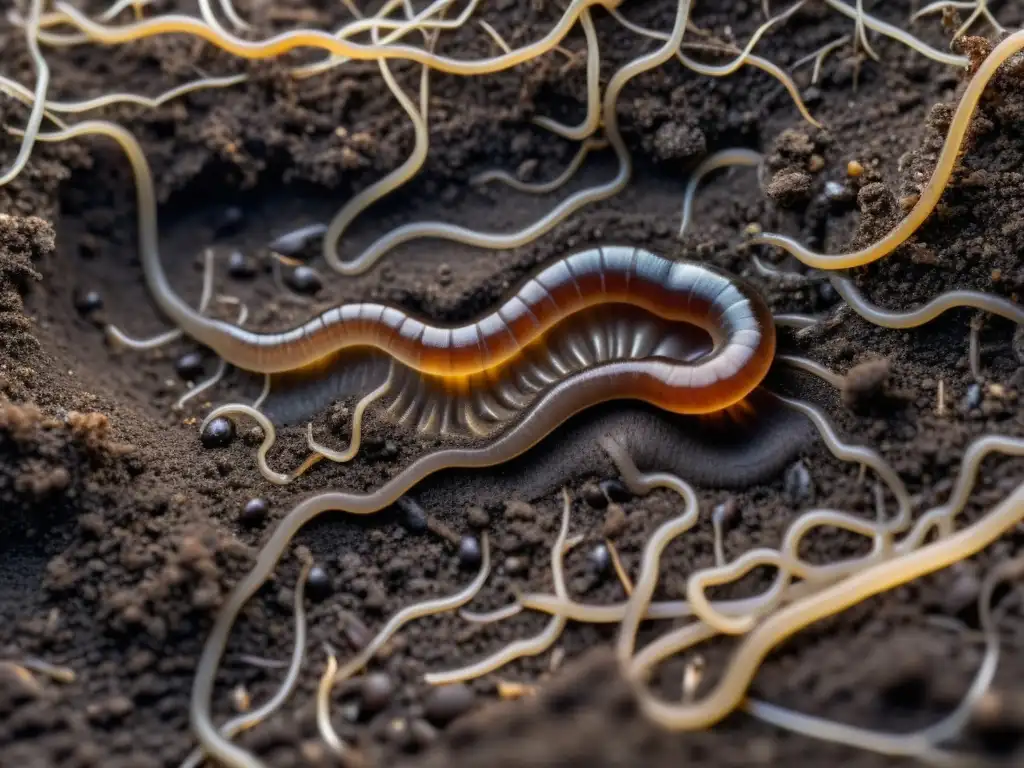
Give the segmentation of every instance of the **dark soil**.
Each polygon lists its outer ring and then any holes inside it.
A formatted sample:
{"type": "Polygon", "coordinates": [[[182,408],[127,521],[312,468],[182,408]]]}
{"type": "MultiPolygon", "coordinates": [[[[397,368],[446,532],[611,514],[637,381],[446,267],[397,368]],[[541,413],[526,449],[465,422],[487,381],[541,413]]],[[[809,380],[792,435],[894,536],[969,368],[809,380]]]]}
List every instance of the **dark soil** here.
{"type": "MultiPolygon", "coordinates": [[[[184,340],[152,353],[112,352],[99,327],[109,320],[140,336],[166,327],[147,298],[135,249],[134,192],[128,167],[112,144],[93,140],[37,147],[26,170],[0,193],[0,660],[34,657],[75,670],[75,682],[27,681],[0,665],[0,766],[171,766],[192,748],[187,702],[197,657],[220,601],[252,564],[268,529],[299,499],[322,487],[369,490],[436,444],[371,415],[367,449],[351,465],[318,467],[289,487],[272,487],[257,473],[248,425],[227,449],[203,449],[197,426],[209,403],[171,412],[184,387],[173,362],[195,347],[184,340]],[[253,525],[242,510],[253,496],[268,501],[267,521],[253,525]],[[102,308],[82,312],[89,291],[99,292],[102,308]]],[[[827,247],[870,242],[887,229],[933,165],[962,77],[886,39],[875,40],[881,64],[841,49],[828,58],[816,88],[803,67],[796,78],[826,132],[808,127],[776,81],[748,67],[723,80],[698,76],[673,62],[629,85],[618,108],[637,169],[628,191],[574,217],[532,246],[493,253],[431,240],[404,245],[363,278],[326,279],[317,306],[348,299],[387,299],[445,322],[463,319],[498,301],[510,284],[536,265],[582,245],[616,241],[750,273],[741,231],[753,221],[827,247]],[[681,245],[674,237],[687,173],[710,151],[739,144],[769,151],[768,198],[748,170],[716,175],[700,191],[691,230],[681,245]],[[827,181],[846,185],[849,204],[827,204],[823,190],[827,181]],[[864,165],[859,179],[846,178],[850,159],[864,165]]],[[[204,73],[252,72],[245,85],[190,95],[156,109],[112,108],[103,114],[129,127],[144,145],[158,183],[164,261],[181,293],[196,301],[204,246],[255,253],[277,233],[328,217],[344,200],[405,160],[413,133],[372,63],[356,63],[298,84],[281,62],[248,66],[189,39],[162,38],[111,49],[86,46],[49,52],[54,99],[87,98],[113,89],[154,94],[204,73]],[[245,211],[238,231],[216,237],[229,205],[245,211]]],[[[448,615],[412,624],[372,666],[394,680],[394,692],[379,715],[348,720],[349,699],[339,694],[334,717],[341,733],[385,766],[887,765],[896,761],[785,734],[737,714],[707,733],[666,734],[639,716],[608,655],[615,629],[572,626],[559,643],[560,668],[547,655],[519,662],[473,685],[472,711],[446,728],[432,728],[424,672],[459,665],[540,629],[545,619],[529,615],[480,629],[448,615]],[[537,697],[498,702],[498,679],[540,685],[537,697]]],[[[615,475],[593,440],[595,418],[623,418],[623,406],[581,416],[513,470],[442,475],[414,492],[432,524],[425,535],[408,532],[397,509],[363,519],[329,514],[298,537],[329,575],[331,596],[309,604],[309,663],[288,706],[240,740],[274,766],[330,764],[315,728],[312,699],[327,640],[343,651],[409,601],[453,592],[469,578],[457,561],[458,540],[485,511],[498,565],[474,608],[497,608],[517,590],[550,590],[548,559],[564,484],[575,496],[571,529],[588,537],[567,559],[570,590],[592,602],[622,599],[618,585],[594,576],[586,554],[600,539],[607,512],[584,503],[588,485],[615,475]]],[[[981,332],[984,381],[976,392],[967,362],[969,311],[955,311],[912,333],[880,330],[843,311],[827,287],[788,289],[752,275],[777,311],[830,312],[830,320],[810,333],[784,335],[785,346],[840,371],[882,356],[890,361],[889,397],[871,399],[871,386],[841,396],[804,376],[776,374],[772,384],[825,406],[844,435],[882,451],[925,505],[945,499],[966,444],[986,432],[1024,436],[1022,346],[1007,323],[989,319],[981,332]]],[[[768,659],[753,686],[758,697],[844,722],[896,730],[928,724],[955,705],[980,663],[973,598],[987,568],[1021,549],[1018,530],[974,560],[878,598],[801,634],[768,659]]],[[[346,244],[346,258],[396,224],[435,217],[500,232],[533,220],[563,194],[541,199],[469,186],[471,175],[495,166],[550,179],[571,159],[576,147],[530,126],[532,115],[580,119],[586,62],[553,54],[504,74],[472,79],[432,76],[430,158],[417,180],[358,219],[346,244]]],[[[856,276],[867,296],[886,307],[907,307],[954,287],[973,287],[1016,298],[1024,288],[1023,92],[1020,69],[1011,67],[989,88],[956,177],[938,209],[908,246],[856,276]]],[[[706,424],[670,420],[641,408],[636,422],[681,441],[660,450],[699,483],[705,509],[732,498],[741,514],[726,539],[727,556],[778,542],[788,523],[809,503],[871,513],[871,489],[792,422],[780,425],[770,413],[719,460],[699,459],[706,424]],[[762,475],[715,482],[701,467],[728,467],[731,449],[755,457],[762,475]],[[799,458],[809,470],[812,489],[794,502],[783,469],[799,458]]],[[[259,702],[274,689],[281,673],[243,665],[242,652],[283,660],[292,652],[292,594],[300,560],[291,552],[235,631],[218,687],[217,717],[231,713],[230,692],[241,685],[259,702]]],[[[786,67],[854,26],[821,4],[812,3],[758,45],[758,53],[786,67]]],[[[217,287],[249,303],[252,327],[277,327],[309,315],[312,307],[288,300],[266,271],[244,282],[221,271],[217,287]]],[[[263,33],[303,24],[331,30],[347,19],[341,3],[235,2],[263,33]]],[[[615,541],[634,573],[647,535],[678,507],[671,493],[621,501],[626,523],[615,541]]],[[[513,46],[540,36],[562,12],[558,3],[512,0],[486,16],[513,46]]],[[[666,553],[662,594],[678,598],[687,572],[713,562],[710,515],[666,553]]],[[[695,24],[743,43],[760,23],[760,2],[696,3],[695,24]]],[[[605,78],[650,45],[596,10],[605,78]]],[[[1010,701],[1023,669],[1024,621],[1018,608],[1004,622],[1005,651],[994,689],[1010,701]]],[[[1020,462],[988,459],[970,509],[976,515],[1024,479],[1020,462]]],[[[4,74],[35,82],[22,34],[3,23],[4,74]]],[[[490,38],[469,26],[440,40],[442,51],[469,59],[494,52],[490,38]]],[[[974,748],[1013,750],[1024,715],[1011,707],[1001,741],[982,729],[966,737],[974,748]]],[[[622,8],[628,17],[651,28],[668,29],[675,4],[654,0],[622,8]]],[[[288,427],[271,456],[273,466],[292,466],[304,456],[302,424],[288,427]]],[[[233,374],[210,395],[215,403],[255,392],[259,384],[233,374]]],[[[860,543],[836,534],[813,542],[816,557],[847,555],[860,543]]],[[[864,4],[891,22],[905,26],[908,8],[878,0],[864,4]]],[[[703,650],[712,680],[731,644],[720,641],[703,650]]],[[[949,34],[933,19],[914,31],[942,49],[949,34]]],[[[607,177],[611,165],[596,159],[571,188],[607,177]]],[[[26,110],[4,98],[2,122],[23,125],[26,110]]],[[[420,77],[416,67],[393,65],[410,93],[420,77]]],[[[1024,16],[1018,3],[996,9],[1012,29],[1024,16]]],[[[678,692],[681,664],[667,664],[665,685],[678,692]]],[[[320,434],[337,422],[323,409],[311,414],[320,434]]],[[[18,145],[3,141],[0,160],[6,168],[18,145]]],[[[577,30],[565,45],[584,50],[577,30]]]]}

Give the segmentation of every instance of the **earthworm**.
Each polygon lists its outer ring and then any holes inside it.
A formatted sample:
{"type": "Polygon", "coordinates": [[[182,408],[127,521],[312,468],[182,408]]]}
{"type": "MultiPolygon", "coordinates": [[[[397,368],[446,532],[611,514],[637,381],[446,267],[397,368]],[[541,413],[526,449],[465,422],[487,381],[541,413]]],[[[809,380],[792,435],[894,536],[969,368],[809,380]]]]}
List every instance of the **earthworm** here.
{"type": "Polygon", "coordinates": [[[681,221],[677,237],[682,238],[690,222],[693,204],[698,185],[706,175],[718,169],[732,166],[751,167],[759,167],[764,157],[760,152],[743,148],[730,148],[713,153],[702,161],[692,172],[684,193],[681,221]]]}
{"type": "Polygon", "coordinates": [[[895,546],[890,554],[879,555],[842,579],[783,607],[760,621],[742,640],[723,676],[710,694],[694,704],[674,705],[659,700],[638,681],[647,668],[668,656],[714,634],[715,629],[700,622],[669,633],[645,649],[629,667],[642,711],[655,722],[669,729],[684,730],[708,727],[719,721],[740,704],[747,688],[760,663],[774,647],[803,628],[873,596],[969,557],[990,544],[1024,517],[1024,484],[1020,485],[982,518],[958,532],[950,531],[936,541],[924,543],[929,532],[942,521],[951,524],[953,518],[963,507],[967,497],[956,491],[973,484],[982,459],[992,451],[1024,456],[1024,439],[989,436],[975,441],[964,455],[957,489],[947,504],[930,510],[915,524],[912,532],[895,546]]]}
{"type": "MultiPolygon", "coordinates": [[[[108,45],[174,33],[189,34],[213,44],[229,53],[245,59],[262,59],[273,58],[298,48],[315,48],[356,60],[375,60],[381,58],[409,60],[448,74],[465,75],[480,75],[504,71],[543,54],[562,41],[584,8],[595,5],[614,6],[620,0],[574,0],[556,24],[543,38],[505,55],[469,61],[436,55],[414,47],[354,43],[317,30],[298,30],[284,33],[262,41],[245,41],[223,30],[217,30],[197,19],[184,15],[168,14],[121,26],[110,26],[93,21],[68,3],[58,0],[54,7],[71,23],[93,40],[108,45]]],[[[681,0],[680,5],[688,5],[688,0],[681,0]]]]}
{"type": "MultiPolygon", "coordinates": [[[[231,738],[240,732],[256,725],[266,719],[283,705],[294,689],[298,681],[306,649],[307,625],[304,602],[305,588],[309,573],[313,565],[311,561],[304,564],[301,570],[295,587],[294,604],[294,613],[295,635],[294,648],[285,677],[275,694],[260,707],[231,719],[220,728],[220,736],[226,740],[231,738]]],[[[200,748],[193,751],[181,765],[181,768],[197,768],[204,760],[204,751],[200,748]]]]}
{"type": "MultiPolygon", "coordinates": [[[[429,673],[424,676],[424,681],[432,685],[445,685],[477,678],[494,671],[519,658],[539,655],[551,647],[562,633],[567,623],[565,617],[554,615],[542,631],[531,638],[512,641],[497,652],[481,660],[463,667],[443,672],[429,673]]],[[[560,529],[551,551],[551,565],[555,595],[562,599],[568,599],[568,591],[565,583],[564,568],[564,555],[570,547],[567,540],[571,507],[571,501],[567,490],[562,489],[563,507],[560,529]]]]}
{"type": "Polygon", "coordinates": [[[938,745],[962,732],[978,702],[990,687],[998,666],[999,654],[999,638],[996,624],[1013,600],[1005,599],[994,612],[992,606],[994,589],[1005,580],[1020,578],[1024,561],[1018,557],[1012,560],[998,563],[986,577],[980,589],[977,603],[979,619],[986,648],[982,662],[969,689],[955,709],[935,724],[910,733],[890,734],[870,729],[846,725],[810,715],[799,713],[763,701],[747,698],[741,708],[752,716],[784,729],[816,738],[892,756],[919,756],[933,763],[962,764],[957,755],[938,752],[938,745]]]}
{"type": "Polygon", "coordinates": [[[26,35],[26,44],[36,69],[37,79],[33,100],[20,147],[16,156],[10,167],[0,177],[0,186],[6,185],[20,173],[29,159],[46,109],[46,96],[49,86],[50,73],[48,65],[40,50],[38,42],[39,21],[41,12],[42,0],[31,0],[25,29],[26,35]]]}
{"type": "MultiPolygon", "coordinates": [[[[984,90],[1001,65],[1024,47],[1024,29],[1011,35],[998,44],[979,66],[967,85],[952,117],[945,141],[929,180],[920,193],[917,201],[908,214],[883,238],[859,250],[833,254],[824,254],[813,251],[792,238],[781,234],[763,233],[750,238],[749,243],[775,246],[784,249],[806,265],[823,270],[836,270],[866,265],[886,256],[912,236],[933,211],[948,183],[965,140],[970,123],[984,90]]],[[[835,0],[827,0],[831,6],[835,0]]]]}

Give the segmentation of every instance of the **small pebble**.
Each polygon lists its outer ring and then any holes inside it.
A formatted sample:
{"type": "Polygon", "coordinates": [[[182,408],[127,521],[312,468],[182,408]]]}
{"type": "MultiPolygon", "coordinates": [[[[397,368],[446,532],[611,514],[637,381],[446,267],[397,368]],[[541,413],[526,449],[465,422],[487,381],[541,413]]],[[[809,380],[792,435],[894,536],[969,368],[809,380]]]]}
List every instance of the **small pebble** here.
{"type": "Polygon", "coordinates": [[[838,294],[830,282],[820,282],[817,287],[818,294],[821,300],[830,304],[834,303],[838,298],[838,294]]]}
{"type": "Polygon", "coordinates": [[[300,255],[306,247],[319,238],[327,231],[327,226],[323,224],[313,224],[293,230],[278,237],[268,245],[269,250],[286,257],[294,258],[300,255]]]}
{"type": "Polygon", "coordinates": [[[814,490],[810,473],[803,461],[797,461],[786,470],[784,476],[784,490],[791,503],[796,504],[808,501],[813,497],[814,490]]]}
{"type": "Polygon", "coordinates": [[[186,381],[192,382],[201,377],[204,372],[204,368],[202,355],[198,352],[193,351],[184,354],[175,362],[175,369],[180,378],[186,381]]]}
{"type": "Polygon", "coordinates": [[[311,295],[317,293],[322,287],[322,280],[318,272],[311,267],[304,265],[300,265],[286,274],[286,281],[296,292],[311,295]]]}
{"type": "Polygon", "coordinates": [[[458,553],[459,561],[462,568],[469,569],[478,568],[482,560],[482,550],[480,542],[476,537],[467,535],[462,537],[460,541],[458,553]]]}
{"type": "Polygon", "coordinates": [[[103,306],[103,299],[99,292],[91,290],[77,294],[74,300],[75,307],[79,313],[85,315],[100,310],[103,306]]]}
{"type": "Polygon", "coordinates": [[[331,593],[332,589],[331,579],[325,570],[320,566],[314,566],[310,571],[307,578],[306,586],[306,590],[311,598],[318,601],[323,599],[331,593]]]}
{"type": "Polygon", "coordinates": [[[509,556],[504,563],[505,570],[508,575],[520,575],[525,573],[528,569],[528,563],[525,558],[514,556],[509,556]]]}
{"type": "Polygon", "coordinates": [[[473,527],[479,529],[485,529],[489,526],[490,520],[488,513],[480,507],[473,506],[468,509],[467,516],[468,523],[473,527]]]}
{"type": "Polygon", "coordinates": [[[443,726],[469,711],[475,703],[475,695],[472,689],[463,683],[454,683],[454,684],[435,687],[427,696],[424,703],[425,715],[428,721],[437,726],[443,726]]]}
{"type": "Polygon", "coordinates": [[[237,279],[246,279],[255,276],[257,270],[253,260],[248,257],[245,253],[239,250],[234,250],[229,255],[228,260],[227,271],[230,276],[237,279]]]}
{"type": "Polygon", "coordinates": [[[201,435],[201,441],[204,447],[209,448],[220,448],[228,446],[233,440],[235,436],[235,426],[233,421],[225,417],[219,417],[210,421],[206,426],[201,435]]]}
{"type": "Polygon", "coordinates": [[[367,714],[376,714],[389,706],[394,692],[394,684],[390,676],[384,672],[374,672],[363,677],[360,692],[362,711],[367,714]]]}
{"type": "Polygon", "coordinates": [[[608,479],[600,482],[600,488],[610,501],[620,503],[627,501],[632,498],[632,494],[622,482],[616,479],[608,479]]]}
{"type": "Polygon", "coordinates": [[[420,534],[426,532],[428,528],[428,524],[427,515],[424,509],[413,499],[404,495],[398,499],[396,503],[402,513],[400,517],[401,523],[407,530],[413,533],[420,534]]]}
{"type": "Polygon", "coordinates": [[[583,486],[580,494],[582,499],[590,506],[595,509],[603,509],[607,507],[608,503],[608,498],[600,488],[595,483],[588,483],[583,486]]]}
{"type": "Polygon", "coordinates": [[[852,203],[856,197],[854,191],[844,184],[836,181],[827,181],[824,186],[824,194],[827,200],[834,205],[839,206],[844,206],[852,203]]]}
{"type": "Polygon", "coordinates": [[[981,385],[977,383],[973,383],[968,386],[965,398],[965,404],[967,409],[972,409],[980,407],[983,397],[981,385]]]}
{"type": "Polygon", "coordinates": [[[610,504],[607,509],[602,529],[602,536],[605,538],[614,538],[623,532],[626,526],[626,516],[622,507],[617,504],[610,504]]]}
{"type": "Polygon", "coordinates": [[[889,361],[883,358],[864,362],[854,366],[847,373],[843,380],[841,395],[842,402],[852,410],[856,410],[869,402],[873,401],[884,395],[891,371],[889,361]]]}
{"type": "Polygon", "coordinates": [[[242,523],[246,525],[253,526],[260,524],[264,521],[269,510],[269,506],[265,500],[261,498],[252,498],[244,505],[240,518],[242,523]]]}
{"type": "Polygon", "coordinates": [[[859,161],[855,160],[848,161],[847,170],[847,175],[852,178],[860,177],[864,172],[864,167],[859,161]]]}
{"type": "Polygon", "coordinates": [[[411,721],[409,725],[409,731],[413,747],[418,750],[423,749],[431,745],[437,740],[438,734],[437,730],[429,723],[422,719],[416,718],[411,721]]]}
{"type": "Polygon", "coordinates": [[[601,575],[605,575],[610,572],[612,565],[611,555],[607,547],[603,542],[594,546],[588,554],[588,561],[596,574],[601,575]]]}
{"type": "Polygon", "coordinates": [[[505,503],[505,512],[504,516],[507,521],[517,521],[515,520],[530,521],[536,518],[536,512],[532,506],[524,502],[517,500],[512,500],[505,503]]]}
{"type": "Polygon", "coordinates": [[[215,227],[215,237],[220,238],[228,237],[240,231],[244,222],[245,216],[244,211],[239,206],[229,206],[223,210],[215,227]]]}

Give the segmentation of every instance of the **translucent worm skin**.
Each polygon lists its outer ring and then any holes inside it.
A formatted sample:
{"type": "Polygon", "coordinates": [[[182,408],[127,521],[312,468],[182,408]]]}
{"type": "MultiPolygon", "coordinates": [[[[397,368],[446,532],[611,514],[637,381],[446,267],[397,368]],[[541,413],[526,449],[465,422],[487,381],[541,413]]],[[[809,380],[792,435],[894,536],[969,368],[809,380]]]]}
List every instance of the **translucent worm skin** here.
{"type": "Polygon", "coordinates": [[[750,243],[776,246],[787,251],[804,264],[817,269],[832,270],[851,268],[866,265],[886,256],[911,237],[933,211],[948,183],[963,145],[972,118],[983,92],[1000,66],[1024,47],[1024,29],[1004,39],[980,65],[965,90],[951,120],[946,139],[929,181],[921,191],[918,201],[907,215],[884,237],[871,245],[856,251],[837,254],[823,254],[815,252],[790,237],[778,234],[764,233],[751,239],[750,243]]]}

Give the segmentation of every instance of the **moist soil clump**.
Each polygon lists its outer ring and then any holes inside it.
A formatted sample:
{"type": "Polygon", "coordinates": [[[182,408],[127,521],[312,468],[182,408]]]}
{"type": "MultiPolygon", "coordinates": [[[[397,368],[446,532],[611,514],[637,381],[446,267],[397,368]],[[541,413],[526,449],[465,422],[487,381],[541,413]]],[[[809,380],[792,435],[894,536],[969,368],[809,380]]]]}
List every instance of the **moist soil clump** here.
{"type": "MultiPolygon", "coordinates": [[[[251,75],[235,88],[197,92],[154,108],[114,106],[97,111],[137,135],[153,168],[160,208],[162,258],[175,286],[190,302],[199,297],[204,247],[225,251],[217,287],[248,305],[250,328],[281,328],[342,300],[382,300],[451,324],[491,308],[533,267],[574,249],[615,241],[710,263],[753,280],[776,312],[825,314],[818,327],[782,335],[782,345],[850,376],[841,394],[803,375],[779,375],[775,385],[825,407],[844,436],[880,450],[924,506],[945,500],[967,443],[987,432],[1023,436],[1024,344],[1009,324],[994,318],[980,326],[980,380],[970,370],[968,335],[973,313],[960,309],[912,332],[878,329],[845,310],[827,283],[774,281],[751,272],[743,232],[750,225],[790,233],[822,250],[872,243],[893,225],[931,171],[962,84],[962,76],[888,39],[873,39],[880,63],[842,47],[826,59],[817,84],[800,68],[796,80],[824,131],[805,123],[778,81],[748,66],[723,79],[700,76],[673,61],[628,85],[617,108],[636,169],[626,192],[575,215],[532,245],[486,252],[437,240],[409,242],[361,277],[338,279],[312,247],[291,255],[317,271],[297,297],[258,255],[282,232],[327,221],[344,201],[402,163],[413,148],[414,130],[370,62],[355,62],[308,81],[291,79],[283,62],[244,63],[182,36],[49,52],[53,99],[81,99],[118,91],[153,94],[205,72],[251,75]],[[734,145],[760,149],[768,156],[762,179],[741,168],[703,182],[686,237],[675,237],[687,174],[708,154],[734,145]]],[[[251,567],[270,529],[298,500],[327,487],[368,491],[441,442],[396,426],[370,410],[361,454],[348,465],[318,465],[290,486],[272,486],[256,471],[254,454],[262,436],[241,419],[224,440],[203,440],[198,425],[213,404],[258,394],[260,383],[237,373],[178,412],[170,406],[217,361],[185,339],[145,353],[113,350],[103,339],[106,322],[141,337],[167,329],[147,296],[139,267],[132,174],[114,145],[99,139],[37,145],[26,168],[0,196],[0,766],[173,766],[195,746],[188,725],[189,693],[202,644],[227,593],[251,567]],[[74,674],[24,673],[33,659],[74,674]]],[[[313,703],[325,642],[350,655],[393,613],[413,601],[455,592],[473,577],[481,530],[491,538],[496,567],[474,610],[498,609],[520,592],[551,590],[549,556],[566,487],[573,498],[572,529],[586,538],[565,560],[570,591],[591,603],[622,600],[602,539],[612,538],[627,570],[635,574],[647,536],[679,506],[665,490],[637,499],[623,489],[607,456],[571,441],[607,410],[575,419],[561,438],[509,473],[446,473],[384,512],[364,518],[328,514],[297,537],[318,572],[308,587],[309,650],[299,684],[285,708],[238,740],[274,767],[338,764],[318,737],[313,703]]],[[[640,714],[610,655],[615,627],[571,626],[553,651],[442,694],[423,683],[423,673],[462,665],[545,626],[535,614],[484,627],[447,614],[413,623],[386,645],[358,686],[336,694],[335,726],[374,766],[609,766],[896,765],[900,761],[782,733],[739,713],[707,732],[666,734],[640,714]]],[[[844,723],[897,731],[926,726],[956,706],[981,660],[975,605],[981,579],[992,565],[1019,552],[1014,532],[974,559],[867,602],[800,634],[766,660],[751,694],[844,723]]],[[[498,233],[526,225],[571,190],[611,177],[612,164],[597,157],[566,190],[539,198],[469,183],[480,171],[508,168],[524,181],[555,178],[577,148],[530,125],[535,116],[577,122],[585,112],[586,59],[554,53],[503,73],[477,78],[431,75],[430,155],[414,181],[361,216],[341,243],[346,260],[397,224],[435,218],[498,233]]],[[[953,288],[975,288],[1018,300],[1024,287],[1024,207],[1021,70],[1010,65],[989,85],[955,176],[939,207],[908,245],[853,276],[871,302],[902,310],[953,288]]],[[[662,589],[669,599],[683,596],[685,573],[713,563],[711,509],[727,508],[726,556],[777,543],[796,513],[813,505],[868,513],[867,494],[851,469],[798,429],[763,477],[741,489],[701,484],[702,522],[666,553],[662,589]]],[[[271,696],[285,672],[243,663],[243,654],[278,661],[292,654],[294,589],[302,560],[291,551],[243,613],[217,681],[217,722],[271,696]]],[[[1001,756],[1014,754],[1024,725],[1014,686],[1024,668],[1020,610],[1002,622],[1004,653],[987,707],[968,727],[966,746],[1001,756]]],[[[786,68],[853,28],[852,21],[813,2],[758,44],[757,54],[786,68]]],[[[305,420],[334,445],[345,444],[354,399],[306,405],[269,455],[273,467],[292,467],[305,457],[305,420]]],[[[296,25],[333,30],[348,19],[343,4],[238,2],[234,6],[264,34],[296,25]]],[[[512,0],[490,21],[513,46],[541,37],[563,12],[558,4],[512,0]]],[[[760,3],[695,3],[694,25],[743,44],[762,22],[760,3]]],[[[595,9],[604,79],[652,44],[595,9]]],[[[988,508],[1024,479],[1019,461],[986,460],[968,514],[988,508]]],[[[494,55],[496,42],[469,25],[440,39],[439,52],[465,59],[494,55]]],[[[2,20],[5,75],[35,82],[23,31],[2,20]]],[[[670,29],[676,5],[660,1],[621,8],[632,21],[653,29],[670,29]]],[[[848,556],[864,543],[838,534],[813,541],[815,559],[848,556]]],[[[724,667],[731,644],[719,641],[702,650],[708,681],[724,667]]],[[[933,18],[913,30],[938,49],[949,48],[948,31],[933,18]]],[[[661,692],[678,699],[685,659],[666,664],[661,692]]],[[[906,14],[885,2],[864,2],[868,12],[903,27],[906,14]]],[[[396,61],[392,69],[409,94],[417,92],[420,68],[396,61]]],[[[0,105],[5,125],[24,125],[26,109],[6,98],[0,105]]],[[[974,57],[989,43],[970,37],[960,46],[974,57]]],[[[196,13],[192,4],[168,2],[159,11],[196,13]]],[[[18,145],[5,139],[0,158],[6,169],[18,145]]],[[[215,305],[211,311],[233,319],[236,307],[215,305]]],[[[564,45],[584,51],[578,30],[564,45]]],[[[1007,8],[1011,29],[1024,13],[1007,8]]]]}

